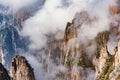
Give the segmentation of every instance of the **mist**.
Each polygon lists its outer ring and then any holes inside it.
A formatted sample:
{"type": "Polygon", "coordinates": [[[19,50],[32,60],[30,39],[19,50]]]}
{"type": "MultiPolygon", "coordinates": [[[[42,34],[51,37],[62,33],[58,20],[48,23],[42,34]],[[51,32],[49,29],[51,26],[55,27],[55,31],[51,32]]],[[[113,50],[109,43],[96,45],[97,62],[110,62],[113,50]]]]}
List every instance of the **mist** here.
{"type": "MultiPolygon", "coordinates": [[[[74,20],[75,18],[74,27],[80,27],[78,28],[77,29],[77,37],[73,39],[68,42],[68,46],[70,47],[76,44],[77,45],[81,43],[85,45],[83,46],[86,46],[86,51],[91,58],[91,54],[96,50],[96,46],[94,40],[98,33],[109,30],[110,28],[111,19],[111,15],[109,12],[109,8],[110,4],[112,4],[116,2],[112,0],[45,0],[44,4],[40,6],[42,7],[37,11],[24,22],[22,32],[21,30],[20,35],[29,37],[30,41],[29,47],[29,51],[24,54],[25,55],[18,53],[21,55],[25,56],[30,63],[34,69],[36,80],[53,80],[53,77],[54,79],[56,73],[60,71],[64,73],[68,71],[67,70],[66,67],[61,64],[57,65],[57,66],[53,63],[51,59],[47,60],[48,62],[47,64],[49,65],[48,69],[50,70],[49,73],[47,73],[42,69],[43,67],[43,63],[36,57],[44,57],[46,60],[47,56],[44,53],[40,51],[40,50],[45,48],[47,45],[47,41],[49,41],[49,40],[46,35],[51,33],[56,34],[55,38],[60,39],[64,37],[64,34],[59,33],[58,31],[64,31],[66,27],[67,22],[72,22],[73,18],[74,20]],[[82,23],[80,22],[81,18],[80,14],[82,11],[86,11],[87,12],[87,16],[89,19],[82,23]],[[35,54],[39,54],[40,56],[35,57],[33,53],[32,55],[32,50],[35,54]],[[88,45],[89,43],[93,43],[89,46],[88,45]]],[[[3,0],[5,1],[0,0],[0,4],[5,6],[8,7],[9,7],[10,11],[17,11],[20,9],[30,5],[34,5],[41,0],[3,0]]],[[[87,79],[86,77],[83,77],[83,80],[85,80],[94,79],[95,75],[95,73],[93,70],[89,69],[86,70],[87,75],[87,79]]],[[[112,38],[108,44],[112,48],[113,45],[115,45],[117,44],[112,42],[114,41],[112,38]]]]}
{"type": "Polygon", "coordinates": [[[66,26],[66,24],[69,20],[71,22],[74,17],[75,13],[81,11],[85,5],[87,5],[86,1],[80,1],[82,2],[72,0],[70,4],[68,5],[70,6],[64,7],[63,3],[62,5],[62,0],[47,0],[44,5],[43,8],[38,11],[34,16],[29,19],[25,21],[24,27],[22,33],[25,36],[30,36],[31,43],[29,47],[32,49],[40,49],[46,45],[47,38],[46,38],[45,34],[50,33],[54,33],[59,30],[64,30],[66,26]]]}
{"type": "Polygon", "coordinates": [[[29,5],[31,5],[37,2],[39,0],[0,0],[0,5],[2,5],[8,7],[10,11],[12,11],[16,12],[20,9],[29,5]]]}
{"type": "MultiPolygon", "coordinates": [[[[78,23],[73,24],[76,25],[75,27],[79,25],[79,17],[79,13],[83,12],[81,11],[86,11],[88,14],[88,16],[91,21],[91,23],[84,22],[77,31],[78,36],[75,41],[77,40],[79,42],[83,43],[84,45],[88,45],[89,43],[89,41],[94,40],[98,33],[109,30],[110,28],[110,23],[111,21],[109,11],[109,5],[113,3],[113,0],[77,0],[73,0],[67,1],[64,3],[63,4],[63,0],[46,0],[46,1],[40,10],[39,10],[31,17],[24,22],[23,29],[21,33],[22,36],[29,36],[29,38],[31,42],[30,46],[29,44],[29,49],[35,51],[35,50],[39,50],[47,46],[47,42],[48,40],[46,36],[46,34],[52,33],[57,34],[57,31],[64,31],[66,26],[67,21],[68,22],[73,22],[71,21],[75,18],[78,19],[78,23]],[[65,5],[66,4],[68,5],[65,5]]],[[[55,69],[55,64],[50,61],[50,71],[52,75],[50,75],[48,76],[47,73],[41,72],[39,73],[43,73],[43,75],[47,74],[46,75],[45,77],[51,77],[55,75],[54,69],[53,71],[52,68],[53,66],[55,69]]],[[[86,52],[94,53],[96,47],[94,43],[94,41],[92,45],[87,47],[86,52]]],[[[96,72],[92,71],[92,75],[88,75],[88,77],[94,78],[95,73],[96,72]]],[[[37,78],[37,80],[43,79],[45,80],[49,80],[47,79],[41,78],[37,78]]],[[[36,54],[41,54],[41,52],[37,52],[36,54]]],[[[58,65],[57,67],[58,69],[56,69],[56,71],[59,70],[58,65]]],[[[34,65],[33,68],[36,68],[34,65]]],[[[75,43],[73,42],[72,42],[73,44],[75,43]]],[[[90,56],[92,55],[90,54],[89,54],[90,56]]],[[[39,65],[41,65],[40,62],[39,65]]],[[[59,65],[59,66],[63,66],[61,65],[59,65]]],[[[85,79],[88,80],[88,78],[85,79]]],[[[36,77],[38,76],[37,74],[36,77]]],[[[89,71],[91,71],[90,69],[89,71]]],[[[52,78],[48,78],[50,79],[52,78]]]]}

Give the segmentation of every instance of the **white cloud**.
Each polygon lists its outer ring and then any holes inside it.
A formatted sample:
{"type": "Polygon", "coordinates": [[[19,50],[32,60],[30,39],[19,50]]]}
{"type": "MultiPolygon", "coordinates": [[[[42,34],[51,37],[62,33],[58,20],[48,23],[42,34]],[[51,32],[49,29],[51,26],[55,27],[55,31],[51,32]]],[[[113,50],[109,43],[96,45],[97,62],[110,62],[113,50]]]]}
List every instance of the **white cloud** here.
{"type": "Polygon", "coordinates": [[[0,0],[0,4],[1,4],[8,7],[12,10],[17,10],[23,7],[27,6],[36,2],[38,0],[0,0]]]}
{"type": "Polygon", "coordinates": [[[58,30],[64,30],[67,22],[72,20],[73,19],[75,14],[83,9],[88,3],[85,2],[87,1],[81,0],[82,1],[76,0],[70,0],[70,2],[69,6],[65,7],[62,3],[62,0],[46,0],[46,1],[42,9],[41,9],[32,17],[25,22],[23,29],[22,34],[26,36],[30,36],[30,39],[32,42],[30,46],[30,48],[37,49],[39,49],[46,45],[46,40],[47,40],[45,36],[45,34],[50,33],[50,32],[54,33],[58,30]]]}
{"type": "MultiPolygon", "coordinates": [[[[109,12],[109,6],[111,2],[111,0],[99,0],[101,1],[95,0],[70,0],[68,6],[64,6],[62,3],[62,0],[46,0],[45,4],[43,5],[42,9],[41,9],[33,16],[27,20],[25,22],[23,27],[23,31],[20,33],[24,36],[29,36],[30,38],[31,44],[29,46],[30,50],[38,50],[45,46],[46,46],[47,39],[48,41],[49,39],[44,35],[51,33],[55,33],[59,30],[65,31],[64,30],[66,26],[66,24],[69,20],[71,22],[77,12],[79,12],[83,10],[86,10],[88,13],[90,18],[93,19],[95,16],[96,18],[96,19],[91,25],[89,24],[83,24],[79,30],[77,30],[78,34],[78,38],[77,39],[86,44],[87,42],[87,45],[89,40],[94,40],[98,33],[107,30],[109,30],[110,26],[109,25],[110,21],[109,12]],[[91,3],[92,2],[94,3],[91,3]]],[[[93,44],[87,47],[86,52],[91,52],[92,54],[94,50],[96,46],[95,46],[93,42],[93,44]]],[[[88,77],[94,78],[94,70],[91,75],[91,73],[89,73],[87,80],[90,78],[88,77]]],[[[76,39],[74,39],[72,43],[76,43],[76,39]]],[[[78,19],[79,17],[80,16],[75,17],[78,19]]],[[[78,23],[75,25],[79,25],[78,23]]],[[[89,56],[91,56],[90,54],[89,56]]],[[[50,69],[51,71],[51,68],[50,69]]],[[[52,74],[52,71],[51,72],[52,74]]]]}

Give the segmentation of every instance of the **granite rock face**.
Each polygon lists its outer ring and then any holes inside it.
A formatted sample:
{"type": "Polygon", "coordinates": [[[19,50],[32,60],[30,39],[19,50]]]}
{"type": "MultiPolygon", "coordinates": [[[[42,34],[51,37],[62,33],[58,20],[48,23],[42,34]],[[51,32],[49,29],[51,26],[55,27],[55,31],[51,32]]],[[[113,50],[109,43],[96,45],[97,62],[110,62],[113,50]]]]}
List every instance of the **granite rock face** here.
{"type": "Polygon", "coordinates": [[[12,61],[12,63],[10,71],[11,76],[12,80],[35,80],[34,71],[33,73],[33,68],[31,68],[30,64],[28,62],[24,57],[20,56],[15,56],[12,61]]]}
{"type": "Polygon", "coordinates": [[[21,56],[18,55],[14,57],[12,61],[12,64],[10,70],[10,76],[9,73],[4,67],[1,63],[0,66],[0,80],[35,80],[34,72],[33,69],[25,58],[21,56]]]}

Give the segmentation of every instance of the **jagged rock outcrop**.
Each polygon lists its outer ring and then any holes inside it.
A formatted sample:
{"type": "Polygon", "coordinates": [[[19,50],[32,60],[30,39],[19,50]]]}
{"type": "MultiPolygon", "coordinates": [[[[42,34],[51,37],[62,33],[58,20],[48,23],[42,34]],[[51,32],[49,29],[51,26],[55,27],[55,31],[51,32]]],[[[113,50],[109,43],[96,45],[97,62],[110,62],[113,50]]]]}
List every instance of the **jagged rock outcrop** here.
{"type": "Polygon", "coordinates": [[[119,39],[117,47],[114,49],[114,53],[112,55],[108,55],[107,50],[106,48],[101,48],[102,51],[100,52],[100,56],[98,60],[95,61],[97,62],[96,69],[97,73],[96,74],[96,80],[119,80],[120,78],[119,79],[120,75],[119,70],[120,66],[119,68],[120,64],[120,51],[119,53],[120,49],[120,41],[119,39]]]}
{"type": "Polygon", "coordinates": [[[35,80],[35,78],[34,74],[33,69],[25,58],[21,56],[15,56],[12,61],[11,70],[10,68],[10,73],[12,80],[35,80]]]}
{"type": "Polygon", "coordinates": [[[0,62],[0,80],[10,80],[10,76],[9,76],[8,72],[0,62]]]}
{"type": "Polygon", "coordinates": [[[119,80],[120,78],[120,71],[119,73],[120,69],[120,41],[119,39],[118,44],[115,50],[114,51],[114,57],[113,64],[114,68],[110,74],[109,77],[110,80],[119,80]]]}
{"type": "Polygon", "coordinates": [[[33,67],[32,69],[30,65],[24,57],[20,56],[19,57],[18,55],[14,57],[12,63],[10,70],[10,75],[9,77],[9,72],[5,69],[3,65],[0,63],[0,80],[35,80],[34,72],[33,71],[33,67]]]}
{"type": "Polygon", "coordinates": [[[72,25],[73,24],[68,22],[65,30],[65,33],[64,37],[65,41],[68,41],[73,38],[77,37],[77,35],[76,28],[72,25]]]}
{"type": "Polygon", "coordinates": [[[110,11],[111,15],[115,15],[119,13],[120,13],[120,7],[119,3],[120,5],[120,0],[117,0],[116,4],[114,4],[110,5],[110,11]]]}
{"type": "Polygon", "coordinates": [[[78,37],[77,34],[77,28],[78,30],[83,23],[87,24],[91,24],[92,20],[89,17],[88,13],[85,11],[82,12],[78,13],[71,23],[69,22],[67,23],[64,34],[64,38],[62,40],[58,40],[54,38],[54,34],[48,35],[50,36],[49,39],[48,46],[46,50],[46,54],[48,54],[47,57],[48,55],[47,59],[45,59],[44,63],[46,71],[47,72],[49,73],[49,66],[51,65],[47,65],[45,63],[49,62],[51,60],[55,63],[57,63],[57,65],[61,64],[66,67],[67,67],[67,73],[61,73],[63,72],[59,73],[58,71],[57,77],[60,76],[62,76],[59,78],[63,78],[60,80],[80,80],[85,78],[86,75],[87,77],[92,70],[94,74],[94,68],[92,62],[92,57],[89,57],[87,53],[86,54],[86,49],[83,45],[83,44],[77,42],[76,39],[78,37]]]}
{"type": "MultiPolygon", "coordinates": [[[[97,45],[97,49],[96,52],[97,50],[96,58],[94,58],[93,63],[95,65],[96,75],[96,80],[119,80],[120,78],[119,79],[120,73],[119,73],[120,57],[120,47],[119,32],[119,28],[120,24],[116,25],[114,25],[114,22],[111,22],[110,29],[107,33],[107,36],[106,33],[103,32],[103,36],[101,33],[97,35],[99,36],[96,37],[96,42],[98,46],[97,45]],[[111,46],[107,44],[109,43],[111,39],[114,39],[117,44],[118,42],[118,45],[114,46],[114,49],[112,53],[109,50],[113,48],[109,48],[109,49],[107,48],[111,46]],[[101,36],[104,38],[99,37],[101,36]]],[[[110,12],[112,15],[112,17],[116,19],[114,16],[115,16],[119,15],[120,11],[119,3],[120,1],[118,0],[117,4],[113,5],[110,6],[110,12]]],[[[119,24],[119,18],[117,18],[116,23],[117,21],[119,24]]],[[[112,43],[114,42],[113,40],[112,43]]]]}
{"type": "Polygon", "coordinates": [[[97,64],[95,65],[96,69],[96,80],[105,80],[103,79],[108,80],[109,78],[109,76],[112,70],[113,70],[114,56],[108,54],[107,49],[106,47],[102,47],[100,52],[100,56],[98,60],[96,60],[97,64]]]}
{"type": "Polygon", "coordinates": [[[96,58],[99,58],[101,49],[102,47],[107,48],[106,45],[109,39],[109,36],[110,32],[106,31],[105,32],[99,33],[95,39],[97,48],[95,54],[96,52],[96,58]]]}

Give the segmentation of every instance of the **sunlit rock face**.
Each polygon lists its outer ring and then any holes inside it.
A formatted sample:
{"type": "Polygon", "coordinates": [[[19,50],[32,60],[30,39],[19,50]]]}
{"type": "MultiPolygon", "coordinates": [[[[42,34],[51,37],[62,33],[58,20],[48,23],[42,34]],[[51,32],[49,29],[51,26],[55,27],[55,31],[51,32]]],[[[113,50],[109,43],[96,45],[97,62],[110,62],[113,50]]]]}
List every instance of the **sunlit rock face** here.
{"type": "Polygon", "coordinates": [[[120,51],[119,53],[120,47],[120,42],[119,40],[118,45],[114,51],[115,58],[114,65],[115,66],[116,66],[120,63],[120,59],[119,61],[120,57],[120,53],[119,55],[120,51]]]}
{"type": "Polygon", "coordinates": [[[12,64],[10,69],[10,73],[12,80],[35,80],[35,78],[34,74],[33,69],[26,59],[24,57],[20,56],[15,56],[12,61],[12,64]]]}
{"type": "Polygon", "coordinates": [[[14,57],[12,61],[10,71],[9,71],[5,69],[7,68],[3,68],[5,67],[0,63],[0,80],[36,80],[34,75],[34,71],[30,64],[28,62],[25,58],[25,57],[17,55],[17,56],[14,57]],[[9,73],[10,72],[10,75],[9,73]]]}
{"type": "MultiPolygon", "coordinates": [[[[100,54],[98,58],[98,59],[93,60],[93,62],[98,64],[97,66],[95,63],[96,69],[96,73],[97,71],[96,76],[96,80],[101,80],[99,79],[105,80],[103,79],[108,80],[119,80],[119,72],[117,72],[119,69],[119,62],[120,64],[119,59],[120,59],[119,54],[120,53],[119,50],[119,42],[120,44],[119,38],[120,34],[119,36],[119,24],[115,25],[114,21],[112,21],[110,27],[111,25],[109,32],[108,30],[108,35],[109,37],[108,38],[104,38],[107,42],[102,44],[107,47],[103,47],[105,48],[101,47],[100,50],[99,54],[100,52],[100,54]],[[109,44],[111,39],[115,40],[111,42],[114,43],[115,41],[115,45],[113,45],[113,48],[110,48],[110,45],[107,44],[109,44]],[[101,51],[103,50],[106,52],[101,51]],[[111,51],[112,49],[112,53],[111,51]]],[[[118,24],[120,19],[118,17],[114,17],[119,15],[119,2],[118,0],[117,4],[110,6],[110,13],[112,14],[112,18],[118,22],[118,24]]]]}
{"type": "Polygon", "coordinates": [[[120,41],[119,39],[118,44],[114,51],[114,63],[113,64],[114,68],[112,72],[110,74],[109,79],[112,80],[119,80],[120,78],[119,68],[120,66],[120,51],[119,53],[120,47],[120,41]]]}
{"type": "Polygon", "coordinates": [[[102,70],[106,61],[108,55],[106,47],[102,47],[104,48],[101,48],[100,54],[101,52],[100,56],[99,61],[99,72],[102,72],[102,70]]]}

